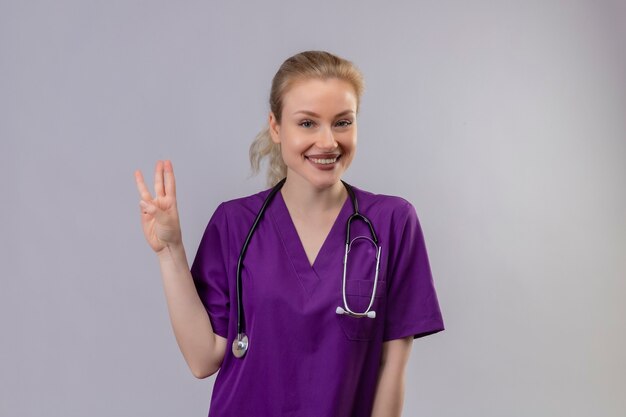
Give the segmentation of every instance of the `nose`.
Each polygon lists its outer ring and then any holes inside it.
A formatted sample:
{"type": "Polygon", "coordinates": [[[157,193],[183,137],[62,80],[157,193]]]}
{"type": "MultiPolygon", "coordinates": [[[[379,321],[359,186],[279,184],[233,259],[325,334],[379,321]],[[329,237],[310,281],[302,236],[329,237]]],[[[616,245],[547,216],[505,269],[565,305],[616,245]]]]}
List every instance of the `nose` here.
{"type": "Polygon", "coordinates": [[[331,128],[327,128],[321,130],[316,142],[316,145],[320,150],[331,151],[338,147],[337,141],[335,140],[334,135],[331,128]]]}

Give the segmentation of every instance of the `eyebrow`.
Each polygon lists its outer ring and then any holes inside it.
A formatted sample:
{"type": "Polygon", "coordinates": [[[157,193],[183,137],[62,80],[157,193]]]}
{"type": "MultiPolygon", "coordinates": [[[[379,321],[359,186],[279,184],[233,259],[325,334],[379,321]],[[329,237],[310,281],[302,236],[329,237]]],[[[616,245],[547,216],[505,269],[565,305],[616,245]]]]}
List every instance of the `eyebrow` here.
{"type": "MultiPolygon", "coordinates": [[[[294,115],[298,113],[302,113],[315,117],[322,117],[314,112],[306,110],[300,110],[293,113],[294,115]]],[[[345,110],[339,113],[334,117],[337,117],[342,116],[351,113],[356,113],[352,110],[348,109],[349,110],[345,110]]]]}

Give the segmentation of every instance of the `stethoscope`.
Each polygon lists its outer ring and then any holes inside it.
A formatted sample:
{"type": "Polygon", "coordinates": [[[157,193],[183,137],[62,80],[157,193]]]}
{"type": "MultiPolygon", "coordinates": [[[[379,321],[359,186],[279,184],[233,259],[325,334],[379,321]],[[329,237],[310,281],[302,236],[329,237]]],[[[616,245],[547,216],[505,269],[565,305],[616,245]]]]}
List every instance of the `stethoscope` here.
{"type": "MultiPolygon", "coordinates": [[[[376,317],[376,312],[371,310],[376,292],[379,269],[381,247],[378,244],[378,240],[376,234],[372,225],[368,218],[358,212],[358,203],[352,187],[342,180],[341,180],[347,191],[351,200],[353,208],[353,213],[347,221],[345,251],[343,263],[343,280],[342,287],[343,301],[344,307],[339,306],[335,309],[337,314],[345,314],[357,318],[367,317],[372,319],[376,317]],[[371,242],[376,249],[376,268],[373,288],[367,309],[363,312],[356,312],[350,309],[347,302],[346,293],[346,278],[348,254],[351,248],[353,242],[358,239],[365,239],[371,242]],[[359,236],[350,241],[350,228],[351,222],[356,219],[361,219],[367,224],[371,233],[371,239],[365,236],[359,236]]],[[[232,349],[233,355],[237,358],[243,357],[247,351],[249,346],[249,341],[248,337],[245,333],[245,324],[241,291],[242,283],[241,272],[243,260],[250,240],[267,206],[286,181],[286,178],[282,178],[271,190],[260,209],[248,233],[242,248],[238,259],[237,272],[237,295],[238,305],[237,336],[232,345],[232,349]]]]}

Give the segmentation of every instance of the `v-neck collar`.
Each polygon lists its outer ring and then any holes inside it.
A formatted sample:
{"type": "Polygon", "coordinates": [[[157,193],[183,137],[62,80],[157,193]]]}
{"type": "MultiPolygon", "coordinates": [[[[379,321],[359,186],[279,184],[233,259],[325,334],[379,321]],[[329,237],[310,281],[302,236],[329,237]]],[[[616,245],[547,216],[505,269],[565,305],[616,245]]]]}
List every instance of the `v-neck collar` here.
{"type": "Polygon", "coordinates": [[[273,219],[282,240],[284,248],[293,267],[307,293],[311,294],[321,279],[318,273],[332,262],[337,261],[341,264],[343,257],[343,248],[345,244],[345,234],[347,221],[352,211],[352,204],[349,195],[346,199],[322,245],[312,265],[310,264],[302,242],[298,234],[281,192],[277,192],[273,204],[269,205],[268,209],[273,219]]]}

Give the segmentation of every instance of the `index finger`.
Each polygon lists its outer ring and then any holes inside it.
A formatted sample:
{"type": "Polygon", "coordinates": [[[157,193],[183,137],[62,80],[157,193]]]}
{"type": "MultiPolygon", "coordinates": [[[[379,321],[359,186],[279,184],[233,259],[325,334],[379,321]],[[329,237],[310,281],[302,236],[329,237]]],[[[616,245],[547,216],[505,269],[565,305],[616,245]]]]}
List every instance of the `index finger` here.
{"type": "Polygon", "coordinates": [[[166,195],[171,195],[176,198],[176,190],[175,181],[172,164],[170,160],[166,160],[164,163],[164,175],[165,189],[166,195]]]}
{"type": "Polygon", "coordinates": [[[136,170],[134,174],[135,174],[135,178],[139,193],[141,198],[146,201],[151,201],[152,199],[151,195],[148,189],[145,184],[143,177],[143,176],[140,170],[136,170]]]}

